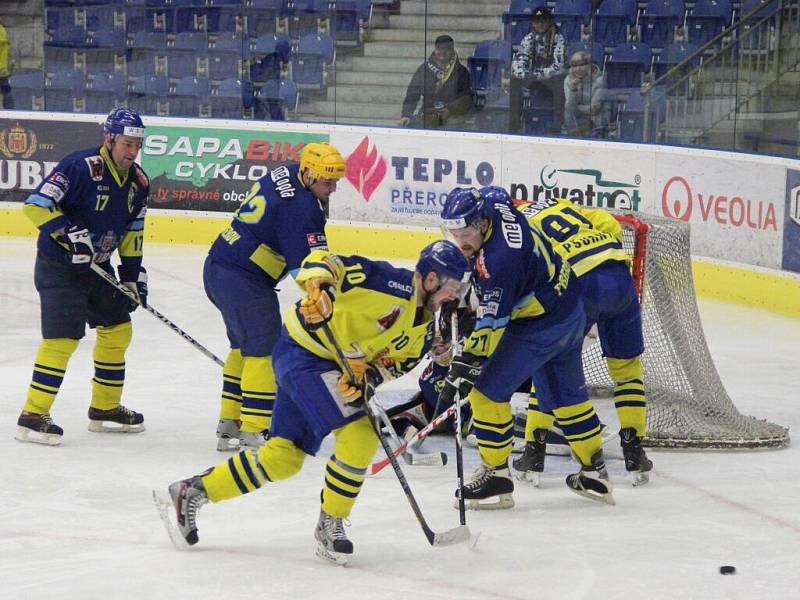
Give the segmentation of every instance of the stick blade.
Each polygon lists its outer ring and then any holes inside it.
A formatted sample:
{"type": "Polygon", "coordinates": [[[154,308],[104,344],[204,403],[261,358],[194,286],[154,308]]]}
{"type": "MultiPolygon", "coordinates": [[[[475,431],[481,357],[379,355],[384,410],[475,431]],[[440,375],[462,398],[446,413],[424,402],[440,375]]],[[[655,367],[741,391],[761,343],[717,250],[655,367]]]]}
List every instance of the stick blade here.
{"type": "Polygon", "coordinates": [[[471,537],[471,533],[467,525],[461,525],[457,527],[443,532],[433,533],[431,544],[432,546],[437,547],[448,546],[469,541],[471,537]]]}

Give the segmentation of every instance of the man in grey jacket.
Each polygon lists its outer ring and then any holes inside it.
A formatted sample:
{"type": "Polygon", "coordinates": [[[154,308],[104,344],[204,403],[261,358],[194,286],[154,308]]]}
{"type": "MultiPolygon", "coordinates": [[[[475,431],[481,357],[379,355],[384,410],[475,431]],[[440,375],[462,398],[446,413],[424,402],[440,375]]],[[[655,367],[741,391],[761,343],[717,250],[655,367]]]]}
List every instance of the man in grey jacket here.
{"type": "Polygon", "coordinates": [[[554,120],[551,131],[556,133],[560,132],[564,117],[564,98],[563,83],[566,72],[565,60],[566,42],[554,21],[551,11],[544,6],[535,10],[532,16],[532,30],[523,39],[512,61],[510,88],[510,131],[515,132],[520,131],[520,120],[522,105],[522,88],[532,89],[537,87],[545,89],[552,94],[554,109],[554,120]]]}

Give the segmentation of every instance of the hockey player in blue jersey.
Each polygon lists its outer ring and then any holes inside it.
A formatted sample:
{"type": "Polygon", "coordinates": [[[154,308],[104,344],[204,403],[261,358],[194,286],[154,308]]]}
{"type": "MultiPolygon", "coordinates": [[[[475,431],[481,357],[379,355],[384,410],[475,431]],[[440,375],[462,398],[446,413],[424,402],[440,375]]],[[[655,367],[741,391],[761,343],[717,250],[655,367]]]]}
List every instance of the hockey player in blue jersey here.
{"type": "Polygon", "coordinates": [[[530,226],[507,199],[484,198],[478,189],[455,188],[448,196],[441,214],[443,227],[473,264],[473,280],[478,289],[479,303],[475,328],[465,343],[463,354],[454,358],[441,396],[450,399],[458,390],[463,394],[468,390],[482,464],[464,488],[464,497],[470,508],[509,508],[513,506],[513,484],[507,463],[513,444],[511,395],[527,377],[532,375],[537,389],[547,389],[553,404],[552,409],[561,424],[572,451],[581,463],[580,471],[567,477],[568,488],[582,495],[611,503],[613,499],[601,449],[601,425],[587,394],[581,360],[581,351],[585,318],[576,280],[567,261],[563,261],[543,234],[530,226]]]}
{"type": "Polygon", "coordinates": [[[276,285],[288,274],[296,276],[303,258],[313,250],[327,249],[325,227],[329,197],[336,190],[337,182],[345,173],[345,163],[337,149],[327,143],[310,143],[303,148],[299,164],[277,167],[254,184],[228,227],[217,238],[211,247],[204,266],[204,282],[207,295],[222,314],[231,348],[224,365],[220,415],[217,430],[217,450],[236,450],[241,446],[260,447],[268,434],[276,393],[276,384],[272,366],[272,350],[282,329],[276,285]]]}
{"type": "Polygon", "coordinates": [[[26,200],[23,211],[39,229],[34,279],[40,297],[42,339],[36,356],[32,379],[15,437],[19,440],[55,445],[60,443],[64,431],[51,419],[50,410],[63,380],[69,359],[85,332],[85,325],[95,328],[97,337],[93,355],[95,372],[92,382],[92,395],[88,414],[90,431],[140,432],[144,430],[143,415],[120,405],[125,373],[125,352],[132,338],[130,313],[137,306],[89,270],[93,262],[112,274],[110,258],[115,250],[122,261],[118,268],[119,279],[146,305],[147,275],[142,263],[144,220],[149,189],[148,178],[135,160],[143,142],[145,128],[138,114],[130,109],[115,108],[103,124],[104,137],[102,146],[70,154],[59,163],[26,200]]]}
{"type": "Polygon", "coordinates": [[[167,494],[154,494],[173,541],[180,546],[197,544],[198,536],[196,518],[198,509],[207,502],[216,503],[269,487],[300,472],[307,455],[315,455],[327,434],[335,435],[334,451],[326,463],[319,518],[315,532],[318,556],[343,565],[354,549],[344,530],[344,523],[353,509],[379,441],[364,411],[363,392],[414,368],[431,344],[434,332],[433,316],[442,303],[459,297],[464,292],[469,265],[453,243],[440,239],[422,250],[414,272],[359,256],[338,256],[326,251],[313,251],[303,262],[296,280],[305,287],[306,297],[285,311],[285,325],[274,351],[274,366],[279,388],[269,437],[261,449],[246,448],[200,475],[172,483],[167,494]],[[359,380],[354,383],[339,360],[329,332],[344,352],[350,371],[359,380]],[[326,322],[330,331],[319,329],[326,322]]]}

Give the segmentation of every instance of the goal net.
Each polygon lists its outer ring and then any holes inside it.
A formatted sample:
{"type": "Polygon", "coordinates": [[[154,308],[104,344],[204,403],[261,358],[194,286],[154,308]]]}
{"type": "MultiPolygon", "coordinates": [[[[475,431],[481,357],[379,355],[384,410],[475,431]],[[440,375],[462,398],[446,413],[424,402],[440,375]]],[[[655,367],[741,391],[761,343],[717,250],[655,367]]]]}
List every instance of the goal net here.
{"type": "MultiPolygon", "coordinates": [[[[689,225],[681,221],[639,213],[635,215],[614,214],[623,226],[625,247],[631,255],[633,276],[640,294],[645,349],[642,359],[645,374],[644,381],[648,404],[646,446],[667,448],[734,448],[783,447],[789,444],[788,430],[779,425],[740,413],[725,390],[707,347],[696,302],[690,259],[689,225]]],[[[597,340],[584,350],[583,358],[587,384],[593,394],[610,392],[614,388],[597,340]]]]}

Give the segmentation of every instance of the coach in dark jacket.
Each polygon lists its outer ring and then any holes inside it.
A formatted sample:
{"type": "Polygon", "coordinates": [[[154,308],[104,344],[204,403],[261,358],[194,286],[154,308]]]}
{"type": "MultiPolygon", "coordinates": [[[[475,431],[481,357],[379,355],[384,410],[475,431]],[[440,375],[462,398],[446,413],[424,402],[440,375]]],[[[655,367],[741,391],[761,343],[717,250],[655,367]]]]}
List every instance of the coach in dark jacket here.
{"type": "Polygon", "coordinates": [[[441,35],[435,41],[435,49],[427,60],[416,70],[408,87],[402,110],[401,126],[422,126],[432,128],[443,126],[455,117],[461,117],[468,112],[472,104],[471,83],[468,69],[461,64],[455,51],[453,38],[448,35],[441,35]],[[415,115],[415,109],[422,98],[422,110],[415,115]]]}

